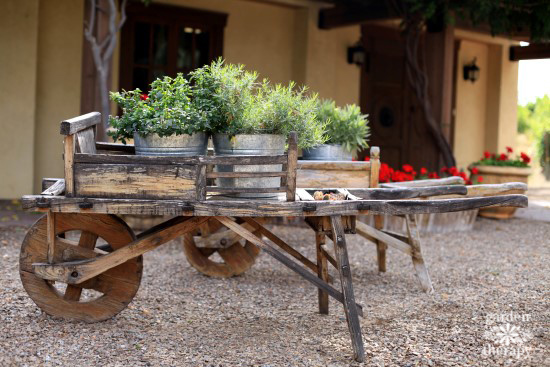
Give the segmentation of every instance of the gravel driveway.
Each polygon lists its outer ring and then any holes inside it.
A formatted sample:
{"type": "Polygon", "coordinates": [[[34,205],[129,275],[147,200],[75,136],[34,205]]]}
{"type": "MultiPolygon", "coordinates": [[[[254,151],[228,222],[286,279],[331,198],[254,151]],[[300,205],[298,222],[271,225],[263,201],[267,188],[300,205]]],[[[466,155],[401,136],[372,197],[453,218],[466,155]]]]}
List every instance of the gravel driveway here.
{"type": "MultiPolygon", "coordinates": [[[[317,313],[317,290],[264,253],[252,269],[242,276],[227,280],[212,279],[201,275],[188,265],[177,242],[146,254],[143,282],[136,297],[129,307],[112,320],[95,324],[71,323],[53,319],[43,314],[26,295],[19,280],[18,269],[19,245],[25,234],[26,228],[0,228],[0,350],[0,366],[22,365],[111,366],[340,366],[359,365],[351,360],[352,350],[342,307],[331,299],[331,314],[323,317],[317,313]]],[[[509,221],[478,220],[474,232],[423,236],[423,249],[436,291],[432,296],[422,293],[415,277],[410,259],[392,249],[388,251],[388,272],[380,276],[376,271],[374,246],[355,236],[348,236],[350,255],[357,301],[364,306],[365,316],[361,321],[368,366],[550,366],[549,341],[550,223],[514,219],[509,221]]],[[[313,235],[310,229],[278,226],[273,229],[314,259],[313,235]]]]}

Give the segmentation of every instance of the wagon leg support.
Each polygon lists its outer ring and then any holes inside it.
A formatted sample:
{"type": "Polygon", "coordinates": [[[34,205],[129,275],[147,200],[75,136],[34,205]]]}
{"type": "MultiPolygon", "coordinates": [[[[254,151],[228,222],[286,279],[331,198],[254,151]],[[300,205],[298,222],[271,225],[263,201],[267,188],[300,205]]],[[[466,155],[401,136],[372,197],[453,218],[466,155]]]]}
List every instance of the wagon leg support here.
{"type": "Polygon", "coordinates": [[[406,215],[406,221],[407,229],[409,240],[412,250],[411,258],[419,280],[423,289],[427,293],[433,293],[434,289],[421,252],[420,239],[417,226],[416,219],[415,215],[406,215]]]}
{"type": "Polygon", "coordinates": [[[340,276],[342,291],[344,298],[343,304],[354,350],[354,358],[360,362],[364,361],[364,349],[358,315],[358,311],[356,307],[351,275],[344,230],[342,222],[341,216],[335,215],[330,217],[331,223],[334,248],[340,276]]]}
{"type": "MultiPolygon", "coordinates": [[[[317,263],[317,271],[318,277],[322,279],[323,281],[328,282],[328,262],[322,247],[325,242],[325,234],[323,233],[316,232],[316,241],[317,263]]],[[[320,314],[329,314],[329,302],[328,293],[321,289],[318,289],[318,293],[319,311],[320,314]]]]}
{"type": "Polygon", "coordinates": [[[55,230],[56,226],[56,214],[50,210],[47,213],[47,240],[48,248],[47,259],[48,263],[53,263],[55,250],[55,240],[56,234],[55,230]]]}
{"type": "MultiPolygon", "coordinates": [[[[386,272],[386,254],[387,246],[383,241],[377,240],[376,241],[377,253],[377,257],[379,272],[386,272]]],[[[383,222],[384,218],[380,215],[376,215],[374,218],[375,224],[375,228],[381,230],[383,226],[383,222]]]]}
{"type": "Polygon", "coordinates": [[[210,218],[208,217],[177,217],[160,224],[154,227],[150,230],[146,234],[125,246],[115,251],[96,258],[76,261],[58,263],[54,264],[42,263],[36,263],[32,264],[35,274],[44,279],[64,282],[68,284],[79,284],[127,261],[154,249],[161,245],[182,235],[194,230],[201,224],[210,218]]]}
{"type": "MultiPolygon", "coordinates": [[[[319,288],[324,290],[332,297],[342,303],[344,303],[344,295],[309,271],[282,253],[272,245],[266,242],[230,219],[226,217],[214,217],[228,228],[242,236],[244,238],[262,249],[271,256],[312,283],[319,288]]],[[[358,316],[363,316],[362,308],[359,304],[355,304],[358,316]]],[[[264,230],[274,235],[266,229],[256,222],[257,226],[264,228],[264,230]]]]}

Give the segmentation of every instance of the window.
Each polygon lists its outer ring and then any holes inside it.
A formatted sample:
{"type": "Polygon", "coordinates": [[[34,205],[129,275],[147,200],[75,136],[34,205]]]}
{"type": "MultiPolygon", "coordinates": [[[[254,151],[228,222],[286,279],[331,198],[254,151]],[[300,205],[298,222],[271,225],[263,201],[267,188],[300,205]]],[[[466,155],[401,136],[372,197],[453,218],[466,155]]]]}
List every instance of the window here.
{"type": "Polygon", "coordinates": [[[166,75],[173,76],[180,72],[186,74],[196,68],[209,63],[213,60],[222,55],[223,41],[223,29],[226,23],[227,15],[225,14],[178,7],[155,5],[145,6],[139,3],[130,3],[127,12],[128,19],[122,30],[121,41],[120,87],[127,90],[139,88],[143,91],[147,91],[151,82],[155,79],[166,75]]]}

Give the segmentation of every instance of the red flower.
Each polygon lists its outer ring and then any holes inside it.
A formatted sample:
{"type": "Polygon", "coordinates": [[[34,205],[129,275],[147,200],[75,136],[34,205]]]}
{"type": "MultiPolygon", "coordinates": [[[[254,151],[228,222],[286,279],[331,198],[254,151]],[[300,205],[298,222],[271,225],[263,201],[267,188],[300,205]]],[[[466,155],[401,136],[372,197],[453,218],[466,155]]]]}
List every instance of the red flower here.
{"type": "Polygon", "coordinates": [[[467,180],[466,183],[466,185],[472,185],[472,181],[471,180],[467,180]]]}
{"type": "Polygon", "coordinates": [[[428,178],[433,179],[438,179],[441,177],[436,173],[438,172],[433,172],[428,174],[428,178]]]}
{"type": "Polygon", "coordinates": [[[507,146],[506,149],[508,153],[513,153],[513,149],[511,147],[507,146]]]}
{"type": "Polygon", "coordinates": [[[530,163],[531,159],[528,155],[522,152],[521,153],[521,159],[523,162],[527,164],[530,163]]]}
{"type": "Polygon", "coordinates": [[[491,153],[489,151],[485,151],[484,153],[484,157],[485,159],[489,159],[491,157],[491,153]]]}
{"type": "Polygon", "coordinates": [[[478,176],[477,179],[477,180],[479,183],[483,182],[483,177],[482,176],[478,176]]]}
{"type": "Polygon", "coordinates": [[[448,168],[445,166],[444,165],[441,169],[442,174],[443,173],[447,173],[448,172],[448,168]]]}
{"type": "Polygon", "coordinates": [[[379,182],[386,183],[390,182],[392,174],[393,174],[393,169],[389,167],[386,163],[381,163],[379,174],[379,182]]]}
{"type": "Polygon", "coordinates": [[[140,99],[144,101],[148,99],[149,98],[148,94],[141,94],[140,97],[140,99]]]}
{"type": "Polygon", "coordinates": [[[506,154],[502,153],[501,153],[499,157],[499,160],[504,161],[505,161],[509,158],[508,157],[506,154]]]}
{"type": "Polygon", "coordinates": [[[426,175],[428,172],[429,171],[425,168],[423,166],[420,170],[420,174],[422,175],[426,175]]]}
{"type": "Polygon", "coordinates": [[[457,176],[459,172],[457,168],[454,166],[449,168],[448,173],[453,176],[457,176]]]}
{"type": "Polygon", "coordinates": [[[406,164],[402,166],[403,171],[407,173],[412,173],[414,170],[413,166],[409,165],[410,164],[406,164]]]}
{"type": "Polygon", "coordinates": [[[368,156],[367,155],[364,159],[364,161],[370,161],[370,157],[368,156]]]}
{"type": "Polygon", "coordinates": [[[471,170],[471,173],[474,174],[478,174],[479,172],[478,168],[477,167],[473,167],[471,170]]]}

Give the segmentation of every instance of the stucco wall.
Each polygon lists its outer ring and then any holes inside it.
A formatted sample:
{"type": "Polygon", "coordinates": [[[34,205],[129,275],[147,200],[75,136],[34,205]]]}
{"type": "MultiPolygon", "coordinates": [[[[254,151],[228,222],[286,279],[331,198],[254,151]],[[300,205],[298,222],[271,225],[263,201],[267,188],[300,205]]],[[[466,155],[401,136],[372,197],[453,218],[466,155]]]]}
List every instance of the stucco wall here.
{"type": "Polygon", "coordinates": [[[32,192],[33,184],[33,167],[35,102],[38,20],[39,0],[3,0],[0,15],[0,84],[3,95],[0,99],[0,198],[14,198],[32,192]]]}
{"type": "Polygon", "coordinates": [[[59,125],[62,120],[80,115],[80,104],[83,27],[84,1],[66,0],[40,1],[39,21],[37,85],[36,92],[36,112],[34,164],[34,191],[39,192],[42,177],[64,177],[62,154],[63,148],[63,138],[59,132],[59,125]]]}

